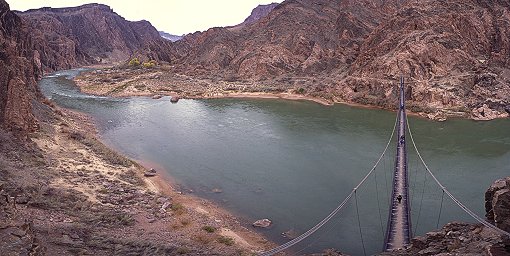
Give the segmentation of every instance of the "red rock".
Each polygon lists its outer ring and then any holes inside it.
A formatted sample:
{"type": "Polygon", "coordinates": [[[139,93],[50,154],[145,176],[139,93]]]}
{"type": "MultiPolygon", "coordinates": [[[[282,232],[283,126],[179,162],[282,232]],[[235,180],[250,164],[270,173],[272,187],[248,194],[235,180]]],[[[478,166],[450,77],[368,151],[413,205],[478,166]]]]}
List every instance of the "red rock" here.
{"type": "Polygon", "coordinates": [[[38,62],[38,53],[32,49],[32,42],[26,28],[19,17],[9,10],[9,6],[4,0],[0,0],[0,102],[0,127],[4,127],[21,131],[32,131],[37,129],[37,122],[32,112],[33,100],[37,98],[39,94],[36,85],[36,81],[41,75],[40,66],[38,62]]]}
{"type": "Polygon", "coordinates": [[[77,7],[61,8],[41,8],[18,13],[28,25],[35,42],[35,48],[41,54],[40,58],[43,65],[47,71],[71,68],[84,65],[100,63],[109,63],[127,60],[135,56],[147,59],[171,62],[174,58],[171,42],[161,38],[158,32],[149,22],[144,20],[134,22],[126,20],[113,11],[109,6],[98,4],[88,4],[77,7]]]}

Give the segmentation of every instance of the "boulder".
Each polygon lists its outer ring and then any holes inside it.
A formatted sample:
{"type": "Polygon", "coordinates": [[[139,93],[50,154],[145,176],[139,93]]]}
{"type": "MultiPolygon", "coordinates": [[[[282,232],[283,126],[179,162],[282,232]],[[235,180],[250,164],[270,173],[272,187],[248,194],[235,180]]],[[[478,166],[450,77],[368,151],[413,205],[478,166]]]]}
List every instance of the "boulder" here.
{"type": "Polygon", "coordinates": [[[146,177],[152,177],[156,176],[156,170],[152,168],[151,169],[145,172],[144,175],[146,177]]]}
{"type": "Polygon", "coordinates": [[[507,231],[510,231],[510,177],[507,178],[496,180],[488,189],[485,194],[485,204],[486,216],[489,221],[493,223],[498,227],[507,231]]]}
{"type": "Polygon", "coordinates": [[[263,219],[255,221],[252,225],[255,227],[268,228],[272,223],[272,221],[268,219],[263,219]]]}
{"type": "Polygon", "coordinates": [[[175,103],[177,103],[178,102],[180,98],[177,96],[172,96],[170,100],[170,102],[175,103]]]}
{"type": "Polygon", "coordinates": [[[494,222],[496,226],[502,229],[510,232],[510,189],[506,188],[507,189],[498,190],[494,195],[492,202],[494,217],[494,222]]]}
{"type": "Polygon", "coordinates": [[[492,120],[498,118],[505,117],[508,115],[505,113],[501,113],[496,110],[491,109],[487,104],[483,104],[481,107],[475,108],[472,111],[472,118],[475,120],[492,120]]]}

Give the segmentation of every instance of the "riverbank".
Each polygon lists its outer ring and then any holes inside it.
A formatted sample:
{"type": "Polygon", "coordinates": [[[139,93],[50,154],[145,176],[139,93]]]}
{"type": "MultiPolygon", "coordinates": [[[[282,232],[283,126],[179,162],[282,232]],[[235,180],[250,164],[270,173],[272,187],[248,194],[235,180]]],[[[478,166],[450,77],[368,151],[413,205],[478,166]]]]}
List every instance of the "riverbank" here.
{"type": "MultiPolygon", "coordinates": [[[[226,81],[218,78],[187,75],[182,74],[172,66],[163,65],[151,68],[109,67],[102,66],[98,69],[83,73],[75,79],[76,84],[84,93],[102,96],[120,97],[145,96],[158,98],[162,96],[168,96],[191,99],[228,98],[264,98],[312,101],[324,105],[342,104],[359,107],[392,110],[395,105],[393,101],[379,104],[379,100],[375,98],[370,101],[359,99],[349,88],[339,89],[326,87],[327,90],[318,90],[319,82],[314,79],[302,78],[285,79],[266,81],[242,80],[231,79],[226,81]],[[309,87],[314,89],[304,89],[309,87]]],[[[421,103],[410,100],[408,104],[408,113],[436,121],[444,121],[450,118],[466,118],[476,120],[490,120],[509,117],[509,112],[501,112],[493,109],[487,104],[482,104],[478,107],[471,109],[460,107],[430,107],[428,103],[421,103]]],[[[337,84],[334,77],[321,82],[337,84]]],[[[391,91],[385,92],[386,97],[393,92],[391,91]]]]}
{"type": "Polygon", "coordinates": [[[15,251],[29,250],[35,252],[39,250],[49,255],[87,254],[106,255],[136,253],[147,255],[177,254],[194,255],[210,254],[215,255],[248,255],[275,246],[259,235],[243,227],[238,219],[211,202],[179,192],[159,173],[154,177],[144,177],[145,167],[111,150],[98,140],[92,120],[85,115],[57,107],[48,102],[41,114],[46,116],[40,124],[40,131],[29,135],[26,141],[9,140],[13,137],[2,133],[0,164],[2,168],[0,183],[1,194],[6,196],[7,200],[0,200],[1,214],[7,220],[0,230],[0,236],[5,238],[2,243],[15,251]],[[12,242],[19,238],[23,243],[12,242]]]}

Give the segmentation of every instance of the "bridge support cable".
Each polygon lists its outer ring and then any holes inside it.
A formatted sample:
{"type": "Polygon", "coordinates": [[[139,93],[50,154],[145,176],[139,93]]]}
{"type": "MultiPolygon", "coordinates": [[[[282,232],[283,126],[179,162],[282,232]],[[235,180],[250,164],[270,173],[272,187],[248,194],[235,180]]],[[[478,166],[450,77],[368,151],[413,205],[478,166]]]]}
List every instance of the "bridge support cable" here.
{"type": "Polygon", "coordinates": [[[437,229],[439,229],[439,226],[442,210],[444,198],[444,195],[445,193],[443,189],[442,194],[440,208],[437,221],[436,228],[437,229]]]}
{"type": "Polygon", "coordinates": [[[425,162],[418,149],[416,145],[409,125],[409,120],[408,122],[408,129],[411,140],[415,150],[421,162],[427,171],[431,176],[437,184],[450,199],[451,199],[465,212],[478,222],[484,226],[493,230],[503,235],[510,237],[510,233],[501,229],[497,227],[493,224],[487,221],[483,218],[479,216],[467,207],[450,192],[437,178],[425,162]]]}
{"type": "Polygon", "coordinates": [[[424,180],[422,189],[420,202],[419,207],[419,209],[415,226],[414,233],[416,234],[418,228],[419,222],[421,215],[422,208],[425,191],[425,190],[427,183],[427,177],[428,176],[424,175],[424,180]]]}
{"type": "Polygon", "coordinates": [[[317,231],[334,217],[347,203],[356,192],[365,182],[376,169],[379,164],[383,158],[394,136],[396,130],[398,119],[397,115],[391,135],[382,153],[372,168],[361,181],[349,194],[331,213],[313,227],[301,235],[288,242],[258,255],[263,256],[270,256],[283,251],[295,245],[308,237],[317,231]]]}
{"type": "Polygon", "coordinates": [[[383,159],[383,165],[384,169],[383,170],[385,178],[386,187],[386,191],[387,197],[389,201],[389,204],[391,204],[391,201],[389,188],[387,174],[386,159],[386,155],[383,159]]]}
{"type": "Polygon", "coordinates": [[[355,203],[356,209],[357,219],[360,235],[361,243],[364,255],[365,256],[366,256],[366,251],[363,236],[361,224],[359,213],[358,202],[357,198],[357,194],[355,191],[355,203]]]}
{"type": "Polygon", "coordinates": [[[383,238],[384,236],[384,229],[383,225],[381,209],[380,202],[379,194],[378,189],[377,176],[377,172],[374,172],[374,176],[376,192],[376,196],[377,200],[378,208],[380,223],[380,225],[383,238]]]}

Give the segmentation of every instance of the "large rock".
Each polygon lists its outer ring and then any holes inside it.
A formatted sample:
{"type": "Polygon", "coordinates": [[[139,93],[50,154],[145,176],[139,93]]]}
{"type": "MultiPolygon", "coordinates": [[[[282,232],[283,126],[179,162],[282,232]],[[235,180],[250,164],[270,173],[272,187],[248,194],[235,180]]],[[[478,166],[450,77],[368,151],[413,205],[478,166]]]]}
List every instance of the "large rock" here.
{"type": "Polygon", "coordinates": [[[267,228],[272,225],[272,221],[268,219],[261,219],[256,221],[252,224],[254,227],[267,228]]]}
{"type": "Polygon", "coordinates": [[[493,223],[498,227],[502,229],[510,232],[510,177],[506,177],[508,178],[498,180],[493,183],[490,188],[486,191],[485,196],[485,203],[486,215],[487,219],[493,223]]]}

